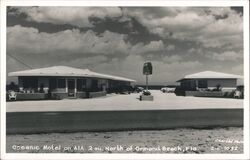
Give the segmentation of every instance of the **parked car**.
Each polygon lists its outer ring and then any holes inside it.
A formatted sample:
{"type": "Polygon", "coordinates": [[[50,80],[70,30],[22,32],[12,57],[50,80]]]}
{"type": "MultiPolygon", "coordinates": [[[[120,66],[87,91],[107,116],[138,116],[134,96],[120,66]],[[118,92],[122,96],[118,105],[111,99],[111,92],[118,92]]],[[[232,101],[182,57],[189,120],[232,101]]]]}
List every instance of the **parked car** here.
{"type": "Polygon", "coordinates": [[[176,86],[174,85],[168,85],[165,87],[161,88],[161,91],[164,93],[174,93],[176,88],[176,86]]]}
{"type": "Polygon", "coordinates": [[[139,93],[143,91],[145,89],[142,87],[136,87],[136,89],[135,89],[137,93],[139,93]]]}

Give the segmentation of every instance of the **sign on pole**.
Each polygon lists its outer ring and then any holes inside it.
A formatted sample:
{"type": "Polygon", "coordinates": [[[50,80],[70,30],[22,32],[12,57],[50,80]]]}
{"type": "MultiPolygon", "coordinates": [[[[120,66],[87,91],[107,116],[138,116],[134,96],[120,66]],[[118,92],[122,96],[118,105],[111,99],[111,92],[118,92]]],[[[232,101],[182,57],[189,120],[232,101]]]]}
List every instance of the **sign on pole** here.
{"type": "Polygon", "coordinates": [[[151,75],[152,73],[152,66],[151,62],[145,62],[143,66],[143,74],[146,75],[146,89],[148,92],[148,75],[151,75]]]}
{"type": "Polygon", "coordinates": [[[146,75],[151,75],[152,73],[152,66],[151,62],[145,62],[143,68],[143,74],[146,75]]]}

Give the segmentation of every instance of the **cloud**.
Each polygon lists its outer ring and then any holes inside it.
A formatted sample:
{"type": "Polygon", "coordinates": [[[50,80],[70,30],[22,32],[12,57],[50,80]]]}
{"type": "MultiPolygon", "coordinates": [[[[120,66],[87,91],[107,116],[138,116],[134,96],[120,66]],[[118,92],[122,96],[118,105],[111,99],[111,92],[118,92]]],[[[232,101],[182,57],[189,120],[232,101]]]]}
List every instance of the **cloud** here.
{"type": "MultiPolygon", "coordinates": [[[[152,62],[151,60],[153,67],[153,75],[149,77],[150,79],[150,83],[153,84],[164,84],[168,82],[174,83],[172,82],[174,82],[185,75],[185,74],[192,72],[196,70],[200,71],[201,67],[203,66],[200,62],[196,61],[173,61],[169,63],[158,61],[153,60],[152,62]]],[[[121,76],[123,76],[137,80],[137,83],[142,84],[146,83],[145,82],[145,77],[142,73],[143,64],[146,60],[144,58],[138,55],[130,55],[124,59],[114,59],[111,61],[98,64],[92,68],[93,70],[104,73],[116,75],[121,76]]],[[[178,56],[174,56],[171,58],[176,59],[180,59],[176,57],[178,56]]]]}
{"type": "Polygon", "coordinates": [[[228,44],[236,46],[242,46],[243,38],[243,21],[242,16],[235,11],[227,7],[167,7],[163,8],[158,12],[150,12],[153,8],[126,8],[123,10],[127,16],[132,17],[136,19],[143,25],[152,33],[156,34],[164,38],[168,37],[168,38],[172,37],[176,39],[182,40],[193,41],[200,43],[202,43],[204,47],[220,47],[224,45],[228,44]],[[161,16],[157,15],[159,12],[161,16]]]}
{"type": "Polygon", "coordinates": [[[149,44],[145,45],[143,44],[145,43],[139,43],[135,45],[131,48],[131,53],[136,54],[140,54],[150,52],[160,51],[164,51],[164,47],[165,48],[163,43],[164,42],[160,40],[158,41],[151,41],[149,44]]]}
{"type": "Polygon", "coordinates": [[[28,21],[43,22],[55,24],[69,24],[80,27],[93,27],[89,19],[92,17],[96,17],[100,19],[113,18],[117,18],[118,21],[126,22],[130,22],[132,18],[137,20],[141,24],[148,29],[149,32],[156,34],[164,38],[172,38],[180,40],[191,41],[201,43],[205,47],[219,47],[227,45],[238,47],[243,45],[243,20],[242,15],[229,7],[121,7],[123,8],[115,7],[18,7],[14,14],[26,13],[28,21]]]}
{"type": "Polygon", "coordinates": [[[190,9],[183,7],[176,7],[178,8],[172,7],[164,7],[166,8],[161,8],[161,15],[163,16],[155,16],[155,12],[148,12],[153,8],[135,8],[137,9],[129,8],[125,8],[124,10],[127,15],[135,18],[142,24],[146,27],[153,33],[159,34],[161,36],[168,36],[170,31],[171,32],[179,32],[196,30],[203,27],[208,24],[213,20],[213,16],[204,16],[198,15],[194,8],[190,9]]]}
{"type": "Polygon", "coordinates": [[[174,61],[171,63],[166,63],[159,61],[153,61],[153,66],[155,71],[151,78],[152,81],[157,82],[163,84],[171,83],[175,82],[181,78],[183,78],[185,75],[197,72],[202,71],[204,66],[203,65],[201,62],[197,61],[174,61]]]}
{"type": "Polygon", "coordinates": [[[16,53],[20,54],[24,53],[37,54],[55,54],[59,55],[80,54],[90,54],[95,55],[99,54],[117,56],[132,54],[141,54],[155,52],[163,52],[167,50],[174,50],[175,46],[171,44],[169,45],[164,44],[162,40],[156,41],[150,41],[147,45],[141,42],[134,45],[127,41],[127,35],[106,31],[100,34],[98,34],[91,30],[85,32],[81,32],[77,29],[60,31],[61,32],[51,33],[39,32],[38,29],[30,27],[23,27],[19,25],[14,26],[7,28],[7,48],[9,53],[16,53]]]}
{"type": "Polygon", "coordinates": [[[243,21],[241,16],[234,11],[228,14],[228,18],[224,19],[217,20],[213,23],[209,25],[202,30],[205,33],[199,37],[199,38],[205,47],[219,47],[228,44],[233,45],[231,46],[242,47],[243,45],[243,21]]]}
{"type": "Polygon", "coordinates": [[[29,21],[42,22],[56,24],[69,24],[80,27],[92,27],[92,25],[90,21],[89,20],[90,17],[95,17],[101,19],[116,17],[118,17],[122,15],[121,9],[117,7],[18,7],[15,13],[17,14],[24,13],[27,15],[27,20],[29,21]]]}
{"type": "Polygon", "coordinates": [[[76,59],[71,60],[67,60],[61,61],[57,64],[62,65],[68,64],[66,65],[69,66],[70,66],[82,68],[91,68],[99,64],[104,63],[110,60],[105,56],[103,55],[94,55],[96,56],[88,57],[80,57],[76,59]]]}
{"type": "Polygon", "coordinates": [[[226,61],[234,61],[243,60],[243,53],[241,52],[238,53],[233,51],[226,51],[222,53],[213,53],[209,55],[206,55],[209,57],[215,60],[226,61]]]}
{"type": "Polygon", "coordinates": [[[175,50],[175,45],[171,44],[167,46],[166,49],[166,50],[170,51],[175,50]]]}
{"type": "Polygon", "coordinates": [[[170,63],[174,63],[182,60],[182,58],[178,55],[174,55],[170,56],[165,56],[162,60],[164,61],[162,62],[170,63]]]}
{"type": "Polygon", "coordinates": [[[175,50],[175,45],[171,44],[167,45],[168,44],[163,44],[165,43],[161,40],[157,40],[159,41],[149,41],[151,42],[147,44],[141,43],[143,42],[138,43],[135,45],[131,47],[131,51],[129,51],[133,54],[139,54],[144,55],[142,54],[149,53],[153,56],[152,58],[154,58],[155,53],[164,54],[167,52],[165,51],[171,51],[175,50]]]}
{"type": "MultiPolygon", "coordinates": [[[[234,11],[227,7],[158,7],[123,7],[122,9],[115,7],[106,8],[84,7],[17,7],[18,11],[10,14],[17,14],[26,13],[31,27],[25,27],[20,25],[10,26],[7,29],[7,52],[22,58],[32,66],[37,67],[55,65],[68,65],[73,67],[88,68],[94,71],[136,79],[138,82],[143,83],[145,78],[142,74],[142,66],[145,61],[149,60],[153,63],[154,71],[153,76],[150,76],[150,81],[156,83],[161,84],[165,82],[174,82],[185,75],[205,70],[216,70],[224,72],[242,72],[242,66],[235,66],[241,64],[243,59],[243,36],[242,15],[234,11]],[[51,33],[43,32],[35,27],[41,24],[32,22],[43,22],[55,24],[69,24],[81,27],[88,27],[88,31],[81,29],[64,30],[51,33]],[[112,31],[108,30],[109,27],[105,28],[105,24],[112,25],[116,21],[122,22],[129,29],[128,33],[122,31],[122,27],[112,31]],[[92,16],[104,20],[99,23],[104,29],[100,31],[94,27],[90,20],[92,16]],[[131,33],[137,29],[135,28],[146,28],[145,32],[138,32],[135,36],[131,33]],[[116,18],[107,23],[106,18],[116,18]]],[[[15,61],[8,60],[10,70],[17,68],[23,69],[25,66],[17,66],[15,61]]]]}
{"type": "Polygon", "coordinates": [[[106,31],[98,36],[95,32],[89,30],[83,33],[76,29],[72,30],[67,30],[55,33],[50,33],[40,32],[34,28],[24,27],[17,25],[12,27],[8,27],[7,32],[7,44],[8,52],[13,53],[26,53],[39,54],[44,53],[64,55],[65,54],[72,54],[76,53],[81,54],[127,54],[127,51],[131,44],[125,42],[126,35],[106,31]]]}
{"type": "Polygon", "coordinates": [[[236,65],[232,67],[231,71],[236,74],[243,75],[243,68],[244,68],[243,64],[238,64],[240,65],[236,65]]]}
{"type": "Polygon", "coordinates": [[[188,49],[187,53],[192,54],[192,53],[200,55],[202,55],[204,52],[202,48],[195,48],[191,47],[193,48],[188,49]]]}

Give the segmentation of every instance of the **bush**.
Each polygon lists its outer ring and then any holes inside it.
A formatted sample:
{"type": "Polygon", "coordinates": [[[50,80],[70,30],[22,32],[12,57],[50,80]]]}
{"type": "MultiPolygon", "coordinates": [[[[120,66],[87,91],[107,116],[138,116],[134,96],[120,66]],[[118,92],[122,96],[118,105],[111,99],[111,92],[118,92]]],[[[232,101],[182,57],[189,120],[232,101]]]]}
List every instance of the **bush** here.
{"type": "Polygon", "coordinates": [[[179,86],[177,86],[174,93],[177,95],[175,96],[185,96],[185,90],[183,89],[179,86]]]}
{"type": "Polygon", "coordinates": [[[145,96],[150,95],[152,94],[148,91],[146,90],[145,90],[143,91],[143,95],[147,95],[145,96]]]}
{"type": "Polygon", "coordinates": [[[223,97],[230,98],[234,98],[234,91],[230,91],[232,92],[225,92],[223,93],[223,97]]]}
{"type": "Polygon", "coordinates": [[[234,98],[234,92],[236,91],[232,91],[228,93],[228,97],[230,98],[234,98]]]}

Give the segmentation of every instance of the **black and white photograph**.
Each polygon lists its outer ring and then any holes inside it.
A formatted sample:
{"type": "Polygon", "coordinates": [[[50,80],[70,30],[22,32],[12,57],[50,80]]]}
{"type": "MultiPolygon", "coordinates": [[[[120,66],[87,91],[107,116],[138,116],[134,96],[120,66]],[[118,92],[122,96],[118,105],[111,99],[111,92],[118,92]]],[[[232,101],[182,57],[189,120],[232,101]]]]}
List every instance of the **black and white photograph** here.
{"type": "Polygon", "coordinates": [[[26,153],[34,155],[42,153],[81,154],[134,154],[138,155],[151,154],[161,155],[178,154],[189,154],[193,155],[202,154],[244,154],[244,116],[245,107],[249,107],[245,100],[250,98],[246,92],[250,87],[245,85],[248,78],[244,71],[250,69],[244,67],[244,55],[245,51],[244,40],[245,29],[243,21],[246,11],[244,5],[234,6],[96,6],[53,6],[7,5],[6,10],[6,75],[5,89],[6,121],[6,154],[16,153],[21,154],[26,153]]]}

